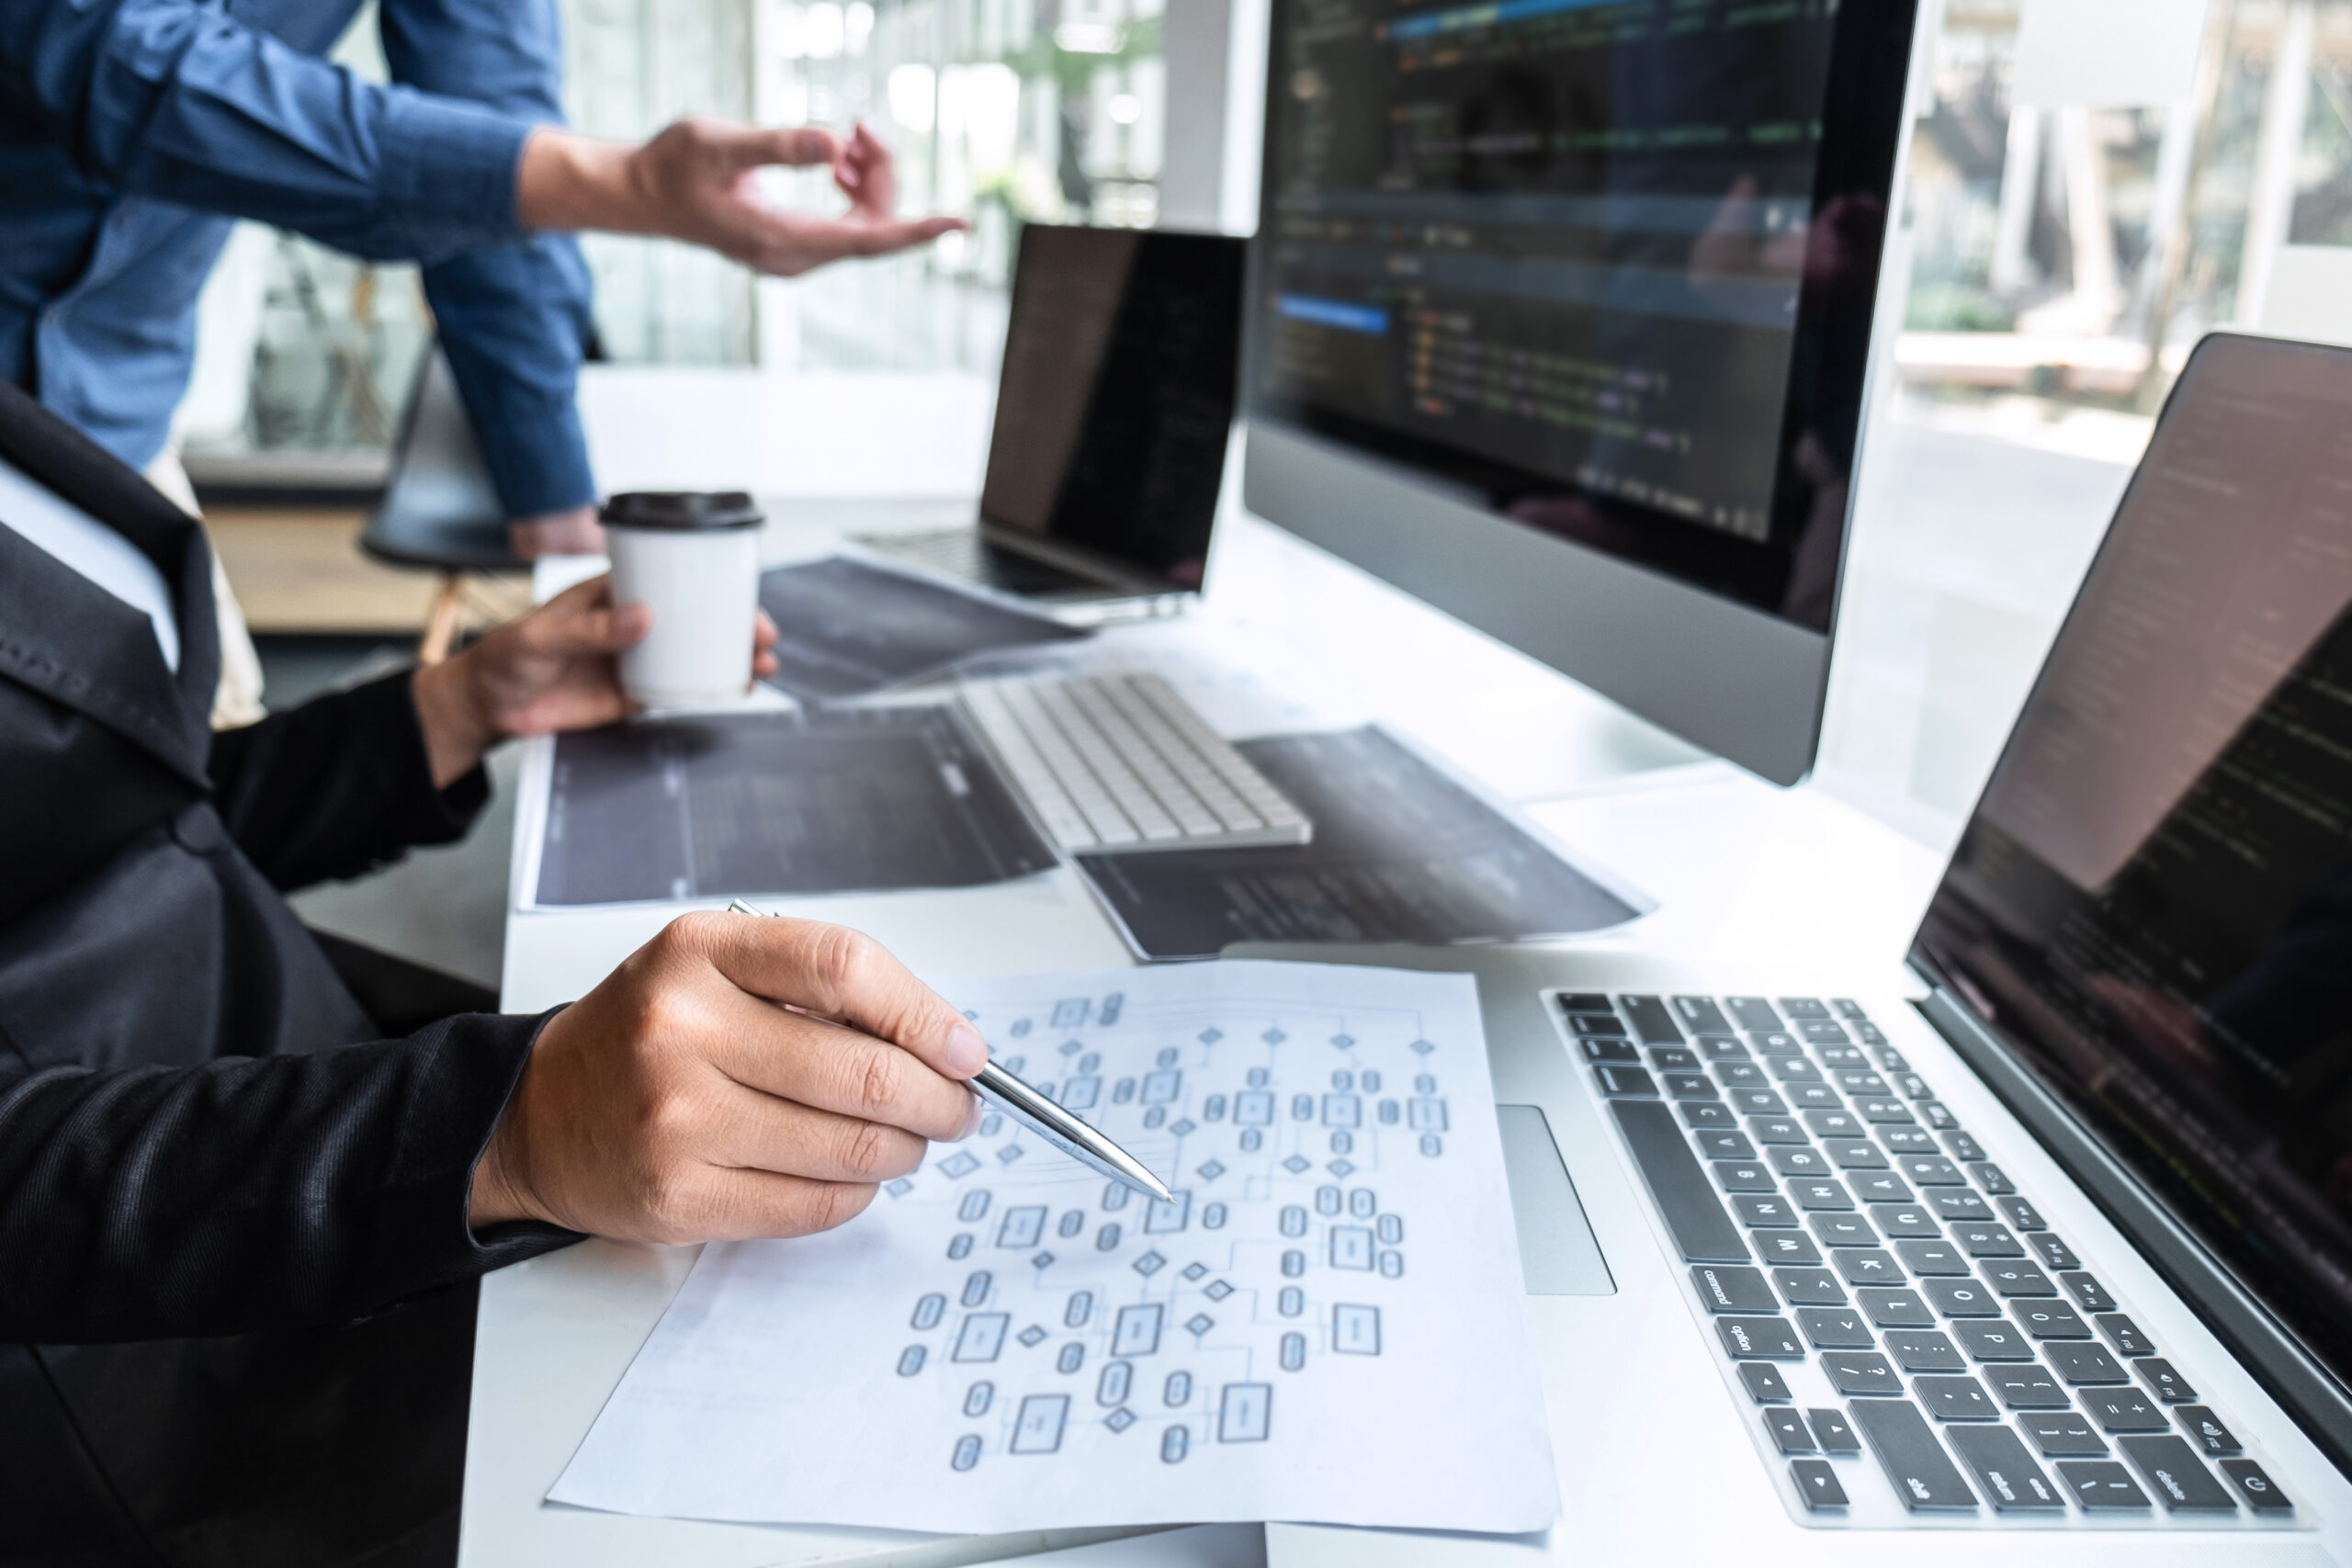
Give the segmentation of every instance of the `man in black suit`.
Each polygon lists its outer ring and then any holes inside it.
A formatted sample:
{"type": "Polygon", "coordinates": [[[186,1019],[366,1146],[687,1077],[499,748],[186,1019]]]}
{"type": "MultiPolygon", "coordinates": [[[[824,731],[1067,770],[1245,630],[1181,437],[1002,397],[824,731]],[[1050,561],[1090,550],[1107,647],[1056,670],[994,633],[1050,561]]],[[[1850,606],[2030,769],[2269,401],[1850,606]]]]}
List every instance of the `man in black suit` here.
{"type": "MultiPolygon", "coordinates": [[[[373,1549],[345,1538],[179,1529],[212,1501],[156,1502],[200,1468],[266,1519],[273,1494],[201,1419],[211,1452],[179,1455],[159,1438],[188,1401],[234,1412],[271,1377],[294,1388],[307,1429],[265,1435],[331,1448],[371,1405],[337,1355],[350,1337],[400,1340],[399,1323],[433,1317],[462,1353],[471,1317],[430,1305],[490,1269],[590,1235],[667,1241],[799,1234],[840,1224],[922,1157],[925,1141],[968,1134],[985,1047],[966,1021],[867,940],[831,927],[707,914],[678,920],[576,1005],[537,1017],[466,1014],[388,1040],[283,900],[280,890],[362,871],[461,832],[488,795],[480,759],[501,738],[605,723],[626,712],[611,657],[646,631],[642,606],[615,606],[603,581],[575,589],[453,658],[217,735],[207,725],[218,661],[207,550],[197,525],[126,467],[1,382],[0,517],[0,1560],[216,1561],[271,1540],[289,1561],[357,1560],[373,1549]],[[106,1355],[58,1347],[143,1341],[106,1355]],[[128,579],[89,568],[108,550],[128,579]]],[[[382,1528],[413,1546],[446,1537],[399,1517],[382,1528]]]]}

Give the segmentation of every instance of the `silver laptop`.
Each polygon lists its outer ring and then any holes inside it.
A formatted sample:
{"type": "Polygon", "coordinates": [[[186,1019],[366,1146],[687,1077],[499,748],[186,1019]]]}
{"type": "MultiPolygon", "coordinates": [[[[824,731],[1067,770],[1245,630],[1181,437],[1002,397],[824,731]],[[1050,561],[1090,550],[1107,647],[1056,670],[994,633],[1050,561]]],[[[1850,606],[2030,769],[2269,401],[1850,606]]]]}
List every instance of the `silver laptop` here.
{"type": "Polygon", "coordinates": [[[1905,972],[1722,972],[1610,953],[1385,953],[1354,959],[1479,971],[1502,1098],[1543,1112],[1512,1168],[1551,1173],[1515,1190],[1566,1509],[1547,1540],[1380,1540],[1297,1526],[1272,1530],[1276,1563],[1577,1561],[2055,1562],[2344,1561],[2352,1534],[2352,351],[2218,335],[2194,354],[1914,940],[1905,972]]]}
{"type": "Polygon", "coordinates": [[[1029,224],[1022,230],[986,474],[977,519],[950,528],[856,535],[864,546],[922,570],[1057,604],[1167,609],[1195,597],[1203,581],[1235,406],[1246,242],[1227,236],[1029,224]]]}

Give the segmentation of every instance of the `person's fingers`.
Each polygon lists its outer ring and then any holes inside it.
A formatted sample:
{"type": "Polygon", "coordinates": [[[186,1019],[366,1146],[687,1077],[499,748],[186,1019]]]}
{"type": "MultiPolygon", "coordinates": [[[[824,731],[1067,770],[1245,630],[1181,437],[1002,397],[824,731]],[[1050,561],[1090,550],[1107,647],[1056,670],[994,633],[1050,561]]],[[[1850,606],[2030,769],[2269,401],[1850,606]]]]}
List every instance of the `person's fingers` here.
{"type": "Polygon", "coordinates": [[[763,608],[755,612],[754,637],[754,649],[763,650],[772,648],[778,639],[780,634],[775,622],[763,608]]]}
{"type": "Polygon", "coordinates": [[[564,656],[615,653],[636,644],[650,632],[652,618],[650,607],[637,602],[616,604],[610,595],[607,580],[601,579],[559,596],[514,625],[525,650],[535,654],[564,656]],[[597,590],[595,593],[574,599],[589,587],[597,590]]]}
{"type": "Polygon", "coordinates": [[[623,1239],[673,1243],[796,1237],[831,1229],[855,1217],[871,1202],[876,1190],[873,1184],[818,1180],[759,1169],[710,1165],[669,1174],[634,1224],[600,1225],[598,1233],[623,1239]]]}
{"type": "Polygon", "coordinates": [[[842,141],[832,133],[814,126],[760,130],[738,127],[718,143],[730,171],[740,172],[767,165],[815,166],[836,164],[842,155],[842,141]]]}
{"type": "Polygon", "coordinates": [[[897,1126],[828,1111],[746,1088],[730,1088],[723,1103],[714,1108],[713,1125],[699,1152],[707,1163],[757,1169],[823,1181],[869,1183],[907,1175],[920,1167],[929,1145],[920,1134],[897,1126]]]}
{"type": "Polygon", "coordinates": [[[957,218],[935,217],[922,219],[874,223],[862,226],[845,226],[844,240],[849,255],[874,256],[894,253],[934,239],[943,234],[969,228],[967,221],[957,218]]]}
{"type": "Polygon", "coordinates": [[[742,1087],[819,1111],[899,1129],[933,1142],[956,1141],[967,1134],[972,1120],[973,1097],[964,1084],[936,1073],[911,1052],[854,1028],[780,1009],[760,998],[731,988],[699,1010],[707,1061],[742,1087]]]}
{"type": "Polygon", "coordinates": [[[832,1019],[903,1048],[948,1078],[967,1079],[987,1063],[987,1044],[963,1016],[905,969],[882,945],[859,932],[819,922],[727,914],[685,917],[670,930],[690,925],[718,972],[742,990],[832,1019]]]}

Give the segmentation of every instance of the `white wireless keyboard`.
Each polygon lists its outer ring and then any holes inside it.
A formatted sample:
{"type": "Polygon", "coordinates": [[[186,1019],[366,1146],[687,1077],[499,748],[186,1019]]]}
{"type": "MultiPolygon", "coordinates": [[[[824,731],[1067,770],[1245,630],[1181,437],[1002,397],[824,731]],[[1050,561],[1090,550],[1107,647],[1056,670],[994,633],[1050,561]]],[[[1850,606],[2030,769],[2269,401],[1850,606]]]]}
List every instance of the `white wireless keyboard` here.
{"type": "Polygon", "coordinates": [[[1098,676],[1033,677],[967,682],[960,690],[965,704],[989,744],[1048,831],[1066,852],[1114,852],[1295,845],[1309,841],[1313,829],[1307,818],[1213,729],[1161,679],[1133,672],[1098,676]]]}

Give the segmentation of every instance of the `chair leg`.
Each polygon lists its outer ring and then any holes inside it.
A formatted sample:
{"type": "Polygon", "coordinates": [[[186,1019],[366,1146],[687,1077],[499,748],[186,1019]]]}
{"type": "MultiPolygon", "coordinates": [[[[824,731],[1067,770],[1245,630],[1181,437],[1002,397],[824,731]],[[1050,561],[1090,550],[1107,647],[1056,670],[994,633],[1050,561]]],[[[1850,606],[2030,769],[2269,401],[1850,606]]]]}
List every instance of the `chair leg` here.
{"type": "Polygon", "coordinates": [[[427,615],[416,655],[418,664],[428,667],[443,661],[448,657],[459,629],[462,615],[461,573],[445,573],[427,615]]]}

